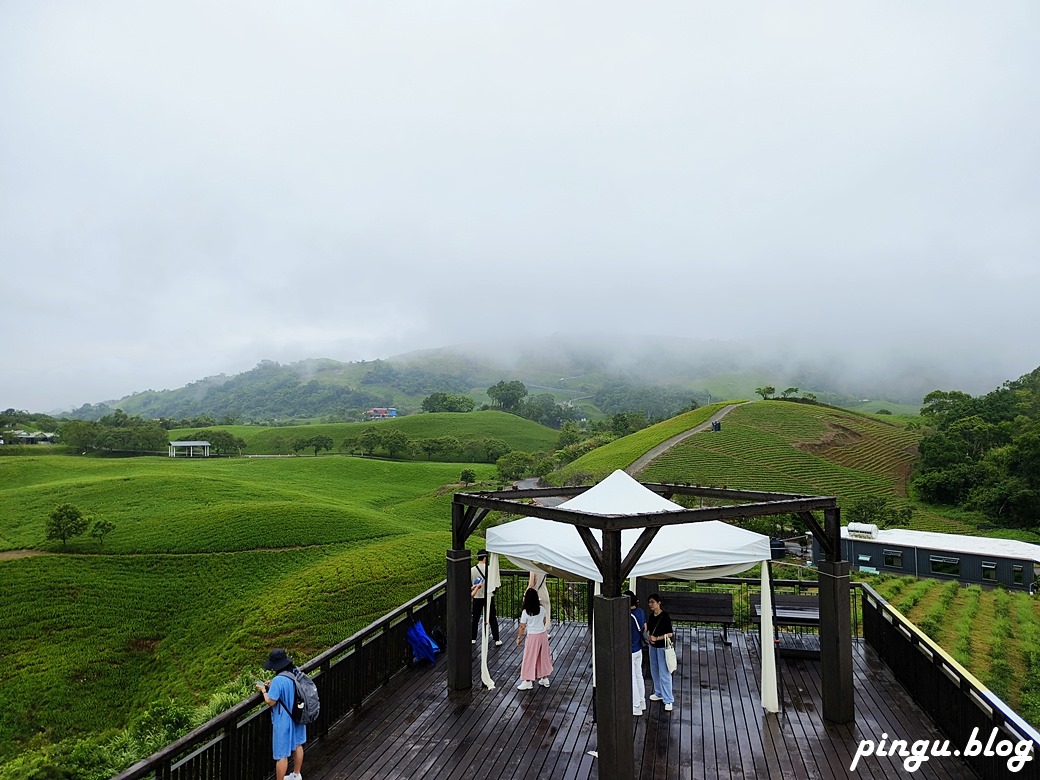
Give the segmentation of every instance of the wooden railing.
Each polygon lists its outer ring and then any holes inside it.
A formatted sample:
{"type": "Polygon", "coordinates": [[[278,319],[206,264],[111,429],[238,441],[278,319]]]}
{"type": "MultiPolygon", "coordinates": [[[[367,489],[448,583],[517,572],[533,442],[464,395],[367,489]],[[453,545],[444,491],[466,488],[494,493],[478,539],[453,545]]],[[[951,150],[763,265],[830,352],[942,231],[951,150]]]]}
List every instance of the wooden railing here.
{"type": "MultiPolygon", "coordinates": [[[[950,750],[956,750],[982,779],[1016,777],[1037,780],[1040,776],[1040,734],[870,587],[864,584],[861,589],[865,639],[891,669],[898,680],[950,741],[950,750]],[[1024,743],[1032,743],[1032,758],[1016,773],[1010,772],[1008,761],[1015,754],[985,755],[986,744],[996,748],[1000,742],[1010,743],[1004,749],[1024,743]],[[981,743],[980,755],[970,755],[976,748],[967,749],[972,738],[981,743]]],[[[889,735],[890,739],[899,738],[916,739],[916,735],[889,735]]],[[[881,739],[881,734],[863,736],[877,740],[881,739]]],[[[987,626],[979,626],[979,631],[985,631],[987,626]]]]}
{"type": "MultiPolygon", "coordinates": [[[[422,621],[427,630],[446,624],[445,581],[442,582],[303,665],[302,669],[314,677],[321,701],[321,713],[318,722],[308,727],[308,740],[323,737],[333,725],[357,709],[366,698],[388,682],[391,676],[408,665],[412,655],[405,635],[414,621],[422,621]]],[[[271,719],[260,695],[256,694],[116,776],[114,780],[261,780],[272,775],[271,742],[271,719]]]]}
{"type": "MultiPolygon", "coordinates": [[[[963,749],[976,726],[985,743],[995,727],[1002,739],[1031,741],[1040,750],[1040,735],[867,585],[852,583],[853,635],[862,635],[951,742],[951,749],[963,749]]],[[[307,728],[309,740],[319,739],[412,661],[406,634],[414,621],[422,621],[427,630],[446,626],[446,582],[442,582],[300,667],[315,678],[322,704],[320,721],[307,728]]],[[[270,716],[259,695],[254,695],[113,778],[118,780],[262,780],[271,776],[273,763],[270,757],[270,716]]],[[[665,593],[671,589],[733,593],[739,626],[750,627],[750,596],[760,590],[758,579],[726,578],[695,583],[657,582],[654,587],[665,593]]],[[[565,582],[551,577],[548,583],[554,619],[586,622],[590,613],[592,586],[589,582],[565,582]]],[[[496,598],[499,615],[505,620],[519,615],[528,572],[505,571],[496,598]]],[[[964,757],[983,778],[1007,777],[1007,756],[964,757]]],[[[777,592],[814,593],[817,583],[807,580],[776,580],[777,592]]],[[[1015,776],[1040,780],[1040,769],[1034,759],[1015,776]]]]}
{"type": "MultiPolygon", "coordinates": [[[[760,592],[760,580],[756,578],[727,577],[701,581],[660,580],[654,582],[654,588],[667,598],[668,591],[731,593],[734,598],[734,614],[737,628],[746,629],[754,626],[753,596],[760,592]]],[[[553,619],[587,622],[591,611],[592,583],[584,581],[566,581],[549,577],[547,581],[553,619]]],[[[528,584],[528,571],[501,570],[502,583],[495,596],[497,614],[503,618],[515,618],[521,613],[523,596],[528,584]]],[[[817,595],[818,583],[814,580],[777,579],[773,581],[775,594],[817,595]]],[[[850,611],[853,636],[861,636],[862,622],[860,607],[859,583],[853,582],[851,586],[850,611]]],[[[796,627],[788,629],[799,633],[818,631],[811,627],[796,627]]]]}

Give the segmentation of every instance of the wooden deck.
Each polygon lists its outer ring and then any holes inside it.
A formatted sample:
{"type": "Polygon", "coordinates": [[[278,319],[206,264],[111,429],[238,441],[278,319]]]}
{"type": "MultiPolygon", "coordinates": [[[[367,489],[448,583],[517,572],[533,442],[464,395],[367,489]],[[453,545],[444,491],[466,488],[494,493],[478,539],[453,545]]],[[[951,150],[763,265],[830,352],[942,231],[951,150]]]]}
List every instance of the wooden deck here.
{"type": "MultiPolygon", "coordinates": [[[[592,717],[590,635],[584,623],[555,624],[551,641],[555,668],[550,689],[515,690],[520,662],[512,621],[501,620],[503,647],[491,649],[489,664],[497,687],[492,692],[481,687],[476,651],[472,691],[448,693],[443,661],[402,671],[356,715],[332,732],[327,740],[308,747],[303,771],[307,780],[356,780],[360,778],[403,778],[426,780],[552,778],[597,779],[596,730],[592,717]]],[[[898,757],[864,757],[854,773],[848,769],[861,739],[941,739],[940,734],[863,641],[854,642],[857,723],[847,728],[822,723],[819,661],[781,658],[779,668],[784,712],[766,718],[760,707],[758,634],[731,630],[732,646],[722,645],[719,630],[679,628],[679,669],[674,676],[675,710],[667,714],[660,703],[649,702],[646,714],[635,719],[636,775],[640,780],[667,780],[683,778],[906,778],[909,774],[898,757]]],[[[976,777],[959,758],[936,758],[923,764],[913,777],[951,780],[976,777]]],[[[785,641],[813,641],[803,635],[785,641]]]]}

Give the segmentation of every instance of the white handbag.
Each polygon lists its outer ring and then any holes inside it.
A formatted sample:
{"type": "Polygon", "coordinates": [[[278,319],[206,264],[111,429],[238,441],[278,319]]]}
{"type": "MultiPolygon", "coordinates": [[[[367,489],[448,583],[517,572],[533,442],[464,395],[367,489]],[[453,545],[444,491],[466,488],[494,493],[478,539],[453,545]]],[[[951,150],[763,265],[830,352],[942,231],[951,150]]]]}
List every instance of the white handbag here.
{"type": "Polygon", "coordinates": [[[674,673],[677,668],[677,657],[673,642],[670,638],[665,637],[665,644],[664,653],[666,666],[669,673],[674,673]]]}

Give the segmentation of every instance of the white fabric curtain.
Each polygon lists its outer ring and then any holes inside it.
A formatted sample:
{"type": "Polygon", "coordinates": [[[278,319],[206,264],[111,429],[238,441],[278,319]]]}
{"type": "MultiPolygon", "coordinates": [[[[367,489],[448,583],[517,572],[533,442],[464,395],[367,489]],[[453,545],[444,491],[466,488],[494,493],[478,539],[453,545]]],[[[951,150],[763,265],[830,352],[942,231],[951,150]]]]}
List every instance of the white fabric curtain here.
{"type": "Polygon", "coordinates": [[[762,705],[767,713],[779,713],[779,700],[777,684],[776,655],[774,643],[773,613],[770,574],[768,562],[763,561],[761,579],[761,619],[760,628],[762,705]]]}
{"type": "Polygon", "coordinates": [[[481,641],[481,678],[483,683],[490,691],[496,687],[494,681],[490,674],[487,660],[490,631],[489,627],[491,599],[494,593],[501,585],[499,554],[490,552],[485,590],[484,618],[482,622],[481,641]]]}

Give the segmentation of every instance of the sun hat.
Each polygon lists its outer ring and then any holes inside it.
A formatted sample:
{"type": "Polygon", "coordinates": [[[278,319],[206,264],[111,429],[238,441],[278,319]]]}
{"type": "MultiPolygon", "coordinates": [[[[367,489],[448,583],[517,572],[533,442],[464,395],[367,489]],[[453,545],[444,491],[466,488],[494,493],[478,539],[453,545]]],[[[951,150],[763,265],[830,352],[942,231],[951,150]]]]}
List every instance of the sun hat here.
{"type": "Polygon", "coordinates": [[[289,657],[284,649],[279,648],[271,651],[267,660],[263,665],[264,669],[277,672],[292,668],[294,665],[293,660],[289,657]]]}

